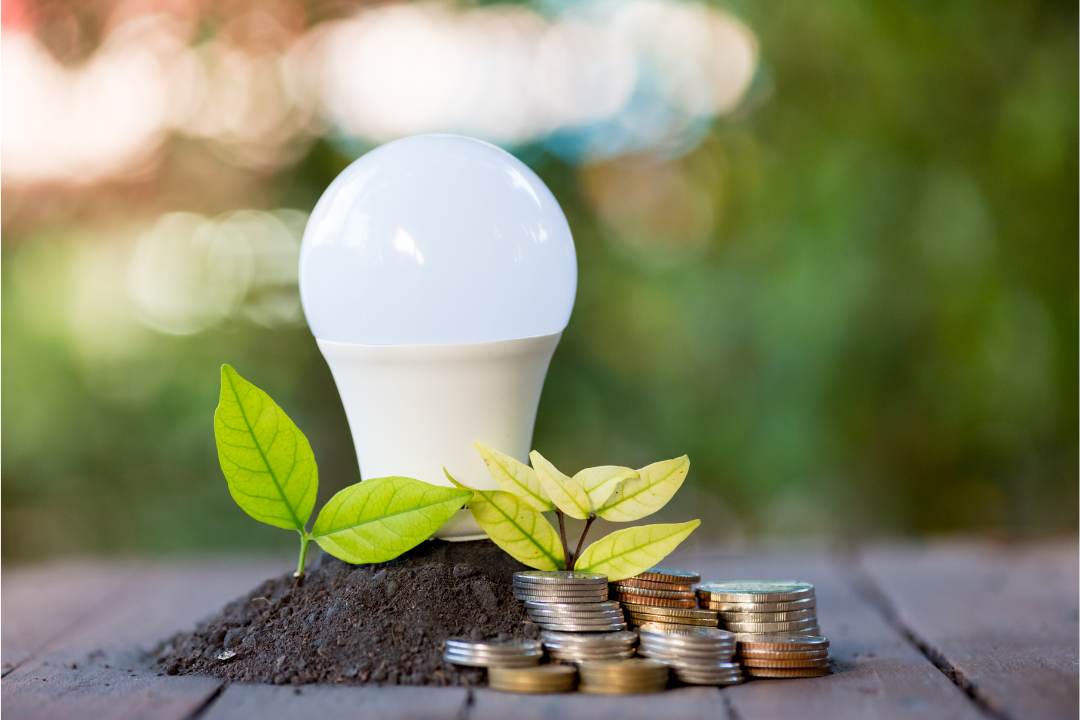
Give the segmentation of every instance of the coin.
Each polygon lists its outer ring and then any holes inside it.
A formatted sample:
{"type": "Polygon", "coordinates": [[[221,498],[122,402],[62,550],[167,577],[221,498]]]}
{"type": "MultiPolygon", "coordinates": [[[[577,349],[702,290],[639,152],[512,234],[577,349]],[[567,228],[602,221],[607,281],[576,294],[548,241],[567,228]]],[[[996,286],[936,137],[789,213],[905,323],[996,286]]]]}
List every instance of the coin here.
{"type": "Polygon", "coordinates": [[[785,636],[797,638],[819,636],[821,632],[820,626],[815,625],[803,629],[784,632],[767,633],[759,632],[755,633],[741,632],[735,632],[736,642],[751,642],[760,637],[765,635],[776,636],[785,636]]]}
{"type": "Polygon", "coordinates": [[[717,623],[715,619],[669,616],[658,614],[639,612],[629,612],[630,617],[629,619],[640,623],[647,622],[661,622],[670,624],[709,627],[717,627],[717,623]]]}
{"type": "Polygon", "coordinates": [[[806,619],[783,622],[723,622],[723,628],[738,633],[764,633],[787,632],[795,630],[802,630],[817,626],[817,618],[806,618],[806,619]]]}
{"type": "Polygon", "coordinates": [[[614,623],[624,623],[625,619],[621,617],[598,617],[596,618],[584,617],[573,618],[575,617],[556,616],[558,617],[532,617],[533,622],[540,624],[568,624],[594,626],[603,626],[610,625],[614,623]]]}
{"type": "Polygon", "coordinates": [[[693,585],[690,583],[672,583],[642,579],[638,577],[633,577],[618,581],[615,585],[624,588],[639,588],[659,590],[664,590],[693,591],[693,585]]]}
{"type": "Polygon", "coordinates": [[[701,581],[701,577],[699,573],[674,568],[655,566],[633,577],[638,579],[658,582],[688,584],[693,584],[701,581]]]}
{"type": "Polygon", "coordinates": [[[475,667],[509,666],[516,667],[535,665],[539,663],[542,656],[541,654],[526,656],[496,655],[478,655],[466,653],[459,653],[448,650],[443,652],[443,659],[453,664],[475,667]]]}
{"type": "Polygon", "coordinates": [[[567,603],[547,602],[535,600],[526,600],[524,603],[527,610],[574,611],[582,610],[595,611],[615,609],[620,611],[621,607],[618,602],[607,600],[596,603],[587,603],[571,602],[567,603]]]}
{"type": "Polygon", "coordinates": [[[525,654],[542,650],[540,641],[534,640],[473,640],[462,637],[453,637],[445,639],[445,647],[456,651],[484,653],[525,654]]]}
{"type": "Polygon", "coordinates": [[[747,658],[769,659],[788,660],[828,658],[828,649],[824,648],[817,650],[764,650],[748,648],[744,644],[739,650],[740,657],[747,658]]]}
{"type": "Polygon", "coordinates": [[[500,667],[490,668],[488,672],[489,685],[494,689],[513,692],[534,693],[564,692],[572,689],[577,675],[576,670],[572,667],[564,665],[543,665],[529,668],[510,668],[500,667]]]}
{"type": "Polygon", "coordinates": [[[602,583],[606,584],[608,580],[607,575],[574,571],[546,571],[530,570],[515,572],[513,578],[515,582],[519,581],[532,583],[551,584],[592,583],[602,583]]]}
{"type": "Polygon", "coordinates": [[[830,643],[827,638],[820,636],[765,635],[757,635],[744,640],[737,637],[739,652],[755,650],[778,650],[787,651],[798,650],[802,651],[827,649],[830,643]]]}
{"type": "Polygon", "coordinates": [[[624,603],[668,607],[697,608],[697,602],[690,598],[681,599],[663,598],[657,598],[622,592],[617,592],[617,598],[624,603]]]}
{"type": "Polygon", "coordinates": [[[745,668],[745,672],[752,677],[769,678],[785,678],[818,677],[828,674],[830,668],[826,667],[804,668],[771,668],[749,667],[745,668]]]}
{"type": "Polygon", "coordinates": [[[675,617],[691,617],[715,620],[719,617],[715,611],[705,609],[691,608],[674,608],[659,606],[624,603],[624,607],[627,611],[645,613],[675,617]]]}
{"type": "Polygon", "coordinates": [[[740,662],[747,667],[776,668],[801,668],[820,667],[828,665],[829,660],[827,657],[815,658],[791,659],[771,659],[752,657],[741,657],[740,662]]]}
{"type": "Polygon", "coordinates": [[[553,594],[527,593],[515,591],[514,596],[518,599],[524,601],[535,601],[555,603],[578,604],[608,601],[608,597],[607,593],[601,594],[585,594],[563,593],[553,594]]]}
{"type": "Polygon", "coordinates": [[[680,599],[695,599],[697,595],[691,590],[683,591],[640,588],[628,587],[617,584],[614,585],[616,592],[637,595],[642,597],[655,598],[680,599]]]}
{"type": "Polygon", "coordinates": [[[583,604],[572,604],[572,609],[554,609],[551,607],[529,607],[525,610],[531,614],[547,616],[555,615],[558,616],[577,616],[598,617],[611,615],[612,616],[622,616],[622,610],[617,608],[609,608],[605,607],[600,603],[593,603],[583,604]]]}
{"type": "Polygon", "coordinates": [[[699,596],[709,600],[716,600],[745,603],[760,602],[778,602],[796,600],[814,596],[815,592],[812,584],[799,581],[778,581],[741,580],[737,581],[713,582],[702,584],[698,589],[699,596]]]}
{"type": "Polygon", "coordinates": [[[688,645],[701,644],[730,643],[734,641],[734,635],[724,630],[711,627],[680,627],[673,631],[667,631],[658,626],[662,623],[648,623],[641,626],[638,632],[641,639],[655,639],[672,644],[683,644],[688,645]]]}
{"type": "Polygon", "coordinates": [[[784,622],[816,618],[816,608],[783,612],[760,613],[734,612],[719,612],[719,616],[723,621],[738,622],[784,622]]]}
{"type": "Polygon", "coordinates": [[[621,630],[625,630],[627,626],[625,622],[620,622],[607,625],[594,625],[596,626],[566,623],[537,623],[543,628],[547,630],[570,632],[605,632],[621,630]]]}
{"type": "Polygon", "coordinates": [[[637,641],[638,635],[635,631],[625,631],[615,632],[604,635],[597,635],[583,636],[573,633],[551,632],[544,631],[541,635],[541,642],[545,647],[551,644],[587,644],[591,646],[605,645],[618,646],[631,646],[637,641]]]}
{"type": "Polygon", "coordinates": [[[720,600],[710,599],[699,593],[700,606],[720,611],[731,612],[747,612],[751,613],[764,612],[780,612],[812,608],[816,607],[816,597],[809,597],[798,600],[775,602],[731,602],[720,600]]]}

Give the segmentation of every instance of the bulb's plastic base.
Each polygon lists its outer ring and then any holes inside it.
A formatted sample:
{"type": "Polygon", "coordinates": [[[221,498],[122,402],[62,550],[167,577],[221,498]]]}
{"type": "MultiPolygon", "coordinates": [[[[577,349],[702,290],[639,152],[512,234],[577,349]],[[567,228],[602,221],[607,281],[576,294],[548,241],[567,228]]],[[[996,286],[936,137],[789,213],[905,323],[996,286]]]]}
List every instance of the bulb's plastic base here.
{"type": "MultiPolygon", "coordinates": [[[[438,485],[451,486],[443,468],[468,487],[484,490],[499,489],[473,446],[478,440],[522,461],[527,461],[537,407],[548,364],[561,335],[555,335],[477,344],[430,346],[368,346],[317,340],[334,376],[352,432],[362,479],[401,475],[438,485]]],[[[435,536],[445,540],[469,540],[485,536],[467,510],[458,512],[435,536]]]]}
{"type": "Polygon", "coordinates": [[[434,534],[437,538],[449,541],[465,541],[482,539],[487,536],[477,524],[467,508],[459,511],[441,528],[434,534]]]}

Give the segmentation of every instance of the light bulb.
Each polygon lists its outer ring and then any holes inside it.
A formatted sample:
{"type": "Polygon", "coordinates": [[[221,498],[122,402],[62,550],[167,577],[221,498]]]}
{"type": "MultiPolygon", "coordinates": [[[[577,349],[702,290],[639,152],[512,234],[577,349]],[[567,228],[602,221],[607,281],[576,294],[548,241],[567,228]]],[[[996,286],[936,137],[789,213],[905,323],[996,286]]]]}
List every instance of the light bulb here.
{"type": "MultiPolygon", "coordinates": [[[[527,166],[503,150],[476,139],[452,135],[422,135],[397,140],[369,152],[348,166],[329,186],[316,205],[305,231],[300,254],[300,293],[305,315],[341,395],[363,479],[400,474],[445,486],[444,466],[473,488],[496,488],[472,445],[478,440],[525,461],[529,452],[537,407],[549,362],[570,315],[576,291],[576,255],[567,221],[551,192],[527,166]]],[[[470,539],[482,533],[463,510],[437,534],[446,539],[470,539]]]]}

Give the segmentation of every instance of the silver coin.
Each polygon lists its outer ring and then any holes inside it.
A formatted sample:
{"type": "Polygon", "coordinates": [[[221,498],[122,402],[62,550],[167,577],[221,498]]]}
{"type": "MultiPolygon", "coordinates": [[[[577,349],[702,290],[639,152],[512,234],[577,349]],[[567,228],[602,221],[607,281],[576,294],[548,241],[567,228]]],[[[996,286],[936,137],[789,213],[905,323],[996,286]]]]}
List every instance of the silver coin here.
{"type": "Polygon", "coordinates": [[[602,643],[613,645],[632,644],[637,640],[638,636],[636,632],[630,631],[613,632],[606,635],[594,635],[585,637],[572,633],[550,632],[545,631],[541,635],[541,642],[546,646],[550,643],[587,643],[592,646],[602,643]]]}
{"type": "Polygon", "coordinates": [[[551,571],[529,570],[515,572],[512,579],[539,583],[557,583],[581,581],[586,582],[598,582],[607,583],[607,575],[574,571],[551,571]]]}
{"type": "Polygon", "coordinates": [[[542,650],[541,644],[538,640],[524,639],[496,640],[475,640],[459,637],[452,637],[445,640],[445,648],[462,652],[473,652],[523,654],[542,650]]]}
{"type": "Polygon", "coordinates": [[[573,617],[624,617],[622,611],[614,609],[600,608],[594,609],[589,605],[580,605],[576,610],[550,610],[538,608],[527,608],[527,612],[531,615],[544,616],[573,617]]]}
{"type": "Polygon", "coordinates": [[[565,610],[570,611],[581,610],[584,604],[589,610],[612,609],[620,609],[619,603],[613,601],[607,600],[597,603],[560,602],[546,602],[534,600],[525,600],[526,609],[535,609],[556,611],[559,610],[565,610]]]}
{"type": "Polygon", "coordinates": [[[710,601],[745,602],[782,602],[807,598],[816,596],[813,584],[799,581],[738,580],[734,581],[704,583],[698,587],[698,596],[710,601]]]}
{"type": "Polygon", "coordinates": [[[515,598],[522,601],[534,601],[564,604],[573,604],[603,602],[609,599],[606,593],[602,594],[597,593],[587,594],[554,594],[528,593],[514,591],[515,598]]]}
{"type": "Polygon", "coordinates": [[[533,622],[539,625],[560,624],[568,624],[588,626],[609,626],[615,624],[623,624],[624,620],[620,618],[532,618],[533,622]]]}
{"type": "Polygon", "coordinates": [[[482,656],[446,651],[443,655],[444,660],[453,664],[475,667],[503,666],[516,667],[530,666],[538,664],[543,655],[521,656],[482,656]]]}
{"type": "Polygon", "coordinates": [[[593,626],[574,624],[568,624],[540,623],[541,627],[548,630],[570,632],[575,632],[590,633],[616,631],[626,629],[625,623],[612,624],[607,626],[593,626]]]}

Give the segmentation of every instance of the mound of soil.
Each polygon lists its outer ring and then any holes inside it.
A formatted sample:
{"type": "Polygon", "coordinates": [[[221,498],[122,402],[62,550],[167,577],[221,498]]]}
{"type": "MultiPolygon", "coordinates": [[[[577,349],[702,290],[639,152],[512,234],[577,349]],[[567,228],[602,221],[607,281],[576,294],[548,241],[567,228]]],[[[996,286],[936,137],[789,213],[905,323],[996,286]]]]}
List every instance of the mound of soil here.
{"type": "Polygon", "coordinates": [[[536,637],[537,631],[512,593],[512,573],[524,568],[488,540],[458,543],[429,541],[391,562],[354,567],[324,554],[299,587],[288,574],[265,582],[244,598],[228,603],[219,614],[199,624],[194,631],[181,633],[166,641],[157,652],[157,661],[167,674],[208,674],[235,681],[287,684],[320,683],[430,685],[470,685],[482,679],[481,671],[445,664],[441,658],[443,640],[454,635],[480,639],[496,637],[536,637]]]}

